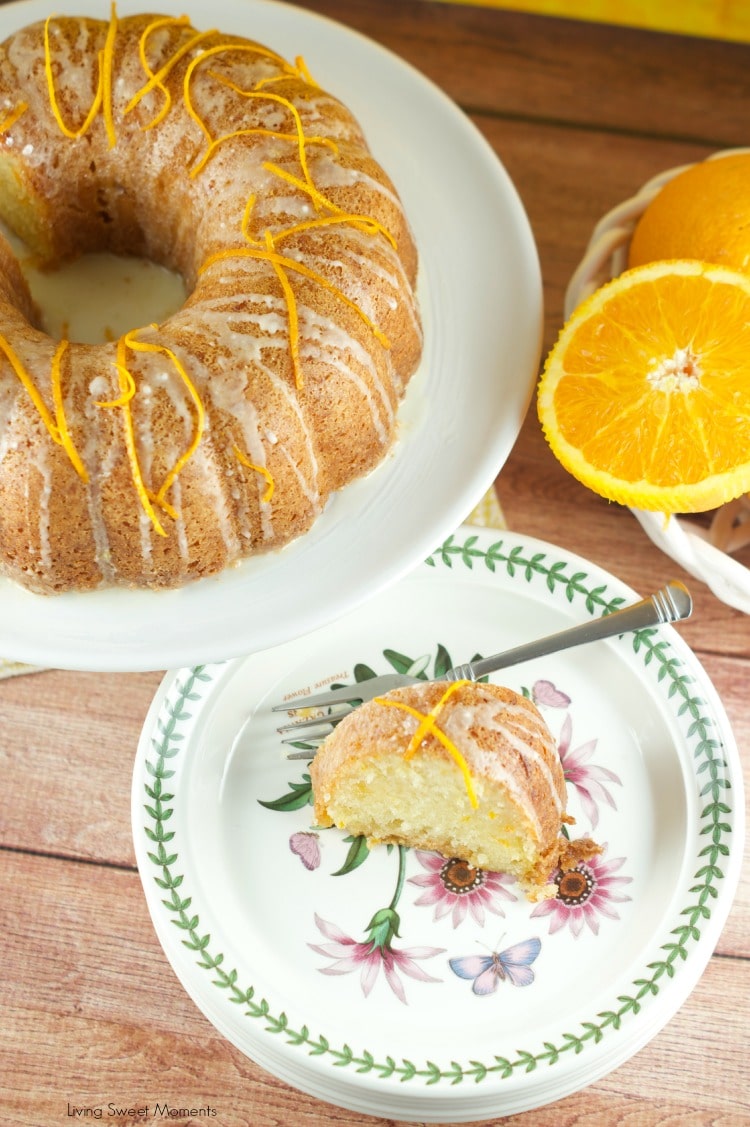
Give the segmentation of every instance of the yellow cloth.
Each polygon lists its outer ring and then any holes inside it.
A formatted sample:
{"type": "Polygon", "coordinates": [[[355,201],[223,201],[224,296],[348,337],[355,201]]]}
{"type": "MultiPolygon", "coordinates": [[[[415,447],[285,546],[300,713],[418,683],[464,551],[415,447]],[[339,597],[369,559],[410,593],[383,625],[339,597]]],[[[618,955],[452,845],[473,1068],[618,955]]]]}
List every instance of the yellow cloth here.
{"type": "Polygon", "coordinates": [[[467,524],[483,527],[506,529],[507,525],[495,490],[491,488],[485,495],[466,520],[467,524]]]}
{"type": "Polygon", "coordinates": [[[445,0],[449,2],[508,9],[559,17],[574,18],[672,33],[745,42],[750,42],[750,5],[747,0],[445,0]]]}
{"type": "Polygon", "coordinates": [[[0,679],[7,678],[21,674],[39,671],[37,666],[25,665],[21,663],[0,658],[0,679]]]}

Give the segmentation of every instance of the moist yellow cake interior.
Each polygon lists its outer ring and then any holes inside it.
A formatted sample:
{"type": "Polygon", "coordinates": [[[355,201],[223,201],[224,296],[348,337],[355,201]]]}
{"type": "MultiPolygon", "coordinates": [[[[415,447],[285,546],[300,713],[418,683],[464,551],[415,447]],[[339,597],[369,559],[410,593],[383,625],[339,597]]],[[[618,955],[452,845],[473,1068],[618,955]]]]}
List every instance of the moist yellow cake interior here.
{"type": "Polygon", "coordinates": [[[48,252],[47,241],[44,236],[44,226],[39,210],[19,179],[14,165],[0,149],[0,213],[8,227],[36,253],[46,258],[48,252]]]}
{"type": "Polygon", "coordinates": [[[353,834],[366,834],[369,844],[407,839],[424,839],[436,835],[436,809],[439,813],[439,849],[444,855],[465,857],[468,849],[477,865],[509,872],[533,868],[536,858],[537,842],[532,828],[505,792],[476,777],[474,788],[478,804],[476,808],[472,806],[462,777],[452,760],[418,753],[406,762],[402,756],[383,753],[366,761],[360,758],[342,767],[333,796],[328,802],[328,812],[335,823],[353,834]],[[378,826],[377,837],[371,834],[372,825],[378,826]]]}

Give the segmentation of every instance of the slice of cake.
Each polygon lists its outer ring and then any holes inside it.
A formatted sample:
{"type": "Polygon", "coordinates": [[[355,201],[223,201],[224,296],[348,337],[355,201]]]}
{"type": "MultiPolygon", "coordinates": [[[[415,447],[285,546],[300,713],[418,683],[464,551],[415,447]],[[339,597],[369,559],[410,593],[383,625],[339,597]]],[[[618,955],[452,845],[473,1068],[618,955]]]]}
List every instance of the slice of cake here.
{"type": "Polygon", "coordinates": [[[431,682],[394,690],[359,707],[340,722],[318,751],[311,765],[315,817],[319,826],[336,826],[356,835],[364,835],[370,845],[389,842],[436,851],[449,858],[461,858],[475,867],[513,874],[531,900],[555,893],[550,876],[601,850],[590,840],[569,841],[562,833],[563,824],[574,821],[565,813],[566,785],[554,738],[533,702],[505,687],[458,680],[447,684],[431,682]]]}

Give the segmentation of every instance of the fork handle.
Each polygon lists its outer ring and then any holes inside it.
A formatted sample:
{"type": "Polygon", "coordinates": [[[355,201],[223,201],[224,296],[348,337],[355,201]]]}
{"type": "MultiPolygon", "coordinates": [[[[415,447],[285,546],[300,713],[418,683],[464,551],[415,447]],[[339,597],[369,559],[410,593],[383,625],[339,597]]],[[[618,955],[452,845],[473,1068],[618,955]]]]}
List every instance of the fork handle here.
{"type": "Polygon", "coordinates": [[[526,661],[590,642],[604,639],[655,625],[682,620],[690,616],[692,609],[692,600],[687,588],[680,581],[673,581],[653,595],[636,603],[603,616],[530,643],[524,644],[500,654],[455,667],[444,676],[446,680],[476,680],[490,673],[526,661]]]}

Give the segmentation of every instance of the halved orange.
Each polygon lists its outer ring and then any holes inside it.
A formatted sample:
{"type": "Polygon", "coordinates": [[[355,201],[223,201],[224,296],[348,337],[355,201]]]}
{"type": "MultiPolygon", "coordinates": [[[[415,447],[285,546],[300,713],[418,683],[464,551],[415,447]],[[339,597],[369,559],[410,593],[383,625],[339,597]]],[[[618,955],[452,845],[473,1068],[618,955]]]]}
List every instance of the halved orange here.
{"type": "Polygon", "coordinates": [[[569,472],[597,494],[630,507],[672,513],[710,510],[750,490],[750,275],[688,259],[654,262],[628,271],[597,290],[570,317],[548,357],[538,389],[538,414],[552,451],[569,472]]]}

